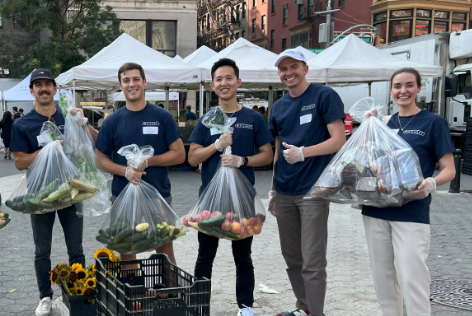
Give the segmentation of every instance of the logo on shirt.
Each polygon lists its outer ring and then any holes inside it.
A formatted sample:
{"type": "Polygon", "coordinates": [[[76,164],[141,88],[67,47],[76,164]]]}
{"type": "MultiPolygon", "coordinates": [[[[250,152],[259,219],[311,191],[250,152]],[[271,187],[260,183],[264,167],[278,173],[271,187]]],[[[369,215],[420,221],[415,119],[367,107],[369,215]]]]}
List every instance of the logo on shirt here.
{"type": "Polygon", "coordinates": [[[252,130],[253,129],[253,125],[241,123],[237,123],[239,124],[235,124],[235,127],[238,128],[243,128],[252,130]]]}
{"type": "Polygon", "coordinates": [[[316,107],[316,104],[312,104],[304,106],[303,106],[301,110],[302,111],[306,111],[312,109],[316,107]]]}
{"type": "Polygon", "coordinates": [[[418,130],[406,130],[402,131],[403,133],[404,134],[415,134],[421,136],[425,136],[425,132],[418,130]]]}
{"type": "Polygon", "coordinates": [[[142,125],[145,126],[157,126],[161,124],[157,121],[155,122],[143,122],[142,125]]]}
{"type": "Polygon", "coordinates": [[[59,125],[61,126],[56,126],[61,130],[65,130],[65,125],[59,125]]]}

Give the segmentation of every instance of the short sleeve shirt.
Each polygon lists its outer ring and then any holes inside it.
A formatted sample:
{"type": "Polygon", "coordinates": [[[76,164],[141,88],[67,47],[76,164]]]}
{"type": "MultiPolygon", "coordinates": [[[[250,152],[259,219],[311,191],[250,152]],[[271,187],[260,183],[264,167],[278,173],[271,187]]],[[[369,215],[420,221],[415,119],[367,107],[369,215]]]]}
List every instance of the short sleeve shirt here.
{"type": "MultiPolygon", "coordinates": [[[[455,148],[452,142],[449,128],[446,121],[438,115],[425,110],[423,110],[415,116],[399,117],[397,113],[390,118],[388,125],[391,129],[398,130],[398,135],[404,139],[415,151],[418,155],[421,167],[424,178],[432,177],[437,163],[445,154],[455,152],[455,148]],[[400,129],[399,118],[404,131],[400,129]]],[[[412,222],[430,224],[429,213],[429,209],[431,201],[431,195],[423,199],[411,201],[400,207],[394,207],[380,208],[369,206],[363,206],[363,215],[391,221],[397,221],[412,222]]]]}
{"type": "MultiPolygon", "coordinates": [[[[238,119],[233,125],[233,135],[232,154],[243,157],[249,157],[256,154],[256,149],[272,141],[273,137],[271,136],[261,115],[257,112],[243,107],[242,109],[234,113],[227,113],[227,115],[238,119]]],[[[202,124],[202,118],[199,119],[188,141],[207,147],[214,143],[221,135],[218,131],[208,128],[202,124]]],[[[222,152],[217,152],[208,159],[202,163],[202,170],[201,174],[202,182],[199,192],[201,194],[213,177],[218,167],[221,157],[222,152]]],[[[244,174],[251,184],[255,183],[254,171],[252,167],[246,166],[242,166],[238,169],[244,174]]]]}
{"type": "MultiPolygon", "coordinates": [[[[149,145],[154,148],[154,155],[159,155],[164,154],[172,143],[182,136],[180,131],[172,115],[167,111],[153,104],[147,103],[145,108],[140,111],[131,111],[124,107],[115,112],[104,120],[95,145],[97,150],[108,156],[112,155],[113,162],[124,166],[128,165],[127,164],[126,158],[117,153],[122,147],[134,144],[138,145],[139,147],[149,145]]],[[[164,198],[170,197],[171,185],[168,176],[168,167],[153,166],[146,169],[146,174],[141,178],[155,187],[164,198]]],[[[112,194],[117,197],[128,183],[128,180],[124,177],[115,175],[113,178],[112,189],[112,194]]]]}
{"type": "MultiPolygon", "coordinates": [[[[303,94],[295,98],[287,94],[276,102],[272,107],[269,120],[269,129],[274,137],[279,136],[282,142],[299,147],[306,147],[313,146],[328,140],[330,136],[327,125],[339,119],[345,119],[344,106],[338,94],[332,89],[326,86],[311,84],[303,94]]],[[[298,162],[290,165],[283,156],[284,147],[282,145],[277,154],[278,159],[274,167],[274,185],[277,192],[290,195],[306,194],[319,177],[333,155],[318,156],[305,158],[305,162],[298,162]]]]}
{"type": "MultiPolygon", "coordinates": [[[[12,139],[10,149],[13,152],[21,152],[29,154],[33,153],[40,149],[37,138],[40,134],[41,129],[44,122],[48,121],[49,118],[38,113],[34,110],[21,117],[21,120],[15,120],[13,124],[12,133],[12,139]]],[[[52,116],[61,133],[64,133],[65,123],[63,115],[60,109],[56,106],[56,111],[52,116]]]]}
{"type": "Polygon", "coordinates": [[[186,112],[185,115],[185,117],[187,121],[190,120],[195,120],[197,119],[195,113],[191,112],[186,112]]]}

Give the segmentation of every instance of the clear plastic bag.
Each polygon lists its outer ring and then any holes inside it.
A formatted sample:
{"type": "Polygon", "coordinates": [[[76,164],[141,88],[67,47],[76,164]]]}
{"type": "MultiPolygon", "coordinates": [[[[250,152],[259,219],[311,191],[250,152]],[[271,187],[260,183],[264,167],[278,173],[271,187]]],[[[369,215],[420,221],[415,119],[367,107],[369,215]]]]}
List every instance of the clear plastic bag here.
{"type": "MultiPolygon", "coordinates": [[[[197,203],[184,219],[184,225],[195,229],[203,233],[217,237],[232,240],[240,240],[260,233],[266,217],[265,209],[253,186],[242,173],[238,168],[225,167],[220,165],[212,180],[207,186],[198,199],[197,203]]],[[[214,108],[203,118],[202,123],[209,128],[215,128],[223,132],[228,132],[232,131],[231,125],[236,121],[236,118],[230,118],[218,108],[214,108]]],[[[229,145],[224,152],[226,154],[231,154],[231,148],[229,145]]]]}
{"type": "MultiPolygon", "coordinates": [[[[111,210],[96,237],[97,241],[106,244],[107,248],[125,254],[135,254],[153,250],[186,234],[184,227],[175,213],[165,200],[156,189],[145,181],[142,181],[137,185],[130,183],[124,188],[113,204],[111,210]]],[[[139,169],[145,160],[153,156],[154,150],[151,146],[145,146],[140,148],[134,144],[121,148],[118,152],[119,155],[125,156],[128,162],[128,167],[139,169]]]]}
{"type": "Polygon", "coordinates": [[[373,98],[363,98],[350,109],[349,114],[356,120],[362,122],[360,126],[333,158],[323,172],[306,197],[320,197],[336,203],[355,203],[379,207],[400,206],[408,202],[404,197],[403,192],[415,190],[424,179],[418,157],[416,153],[407,142],[375,116],[364,119],[364,113],[375,108],[380,114],[381,106],[374,106],[373,98]]]}
{"type": "Polygon", "coordinates": [[[39,145],[43,147],[10,197],[4,204],[12,210],[28,214],[42,214],[65,208],[93,197],[98,191],[95,187],[84,181],[78,180],[78,170],[65,154],[60,141],[63,140],[63,136],[55,124],[48,121],[43,124],[38,140],[39,145]]]}
{"type": "Polygon", "coordinates": [[[108,213],[111,207],[109,199],[110,193],[107,184],[108,176],[96,167],[96,158],[91,135],[86,124],[87,118],[83,117],[82,112],[77,112],[75,116],[70,115],[70,111],[73,107],[73,103],[64,92],[61,96],[61,103],[67,105],[66,109],[67,113],[65,121],[64,146],[64,150],[67,156],[79,170],[79,179],[87,182],[96,187],[99,191],[95,196],[83,203],[82,208],[76,213],[81,216],[99,216],[108,213]]]}

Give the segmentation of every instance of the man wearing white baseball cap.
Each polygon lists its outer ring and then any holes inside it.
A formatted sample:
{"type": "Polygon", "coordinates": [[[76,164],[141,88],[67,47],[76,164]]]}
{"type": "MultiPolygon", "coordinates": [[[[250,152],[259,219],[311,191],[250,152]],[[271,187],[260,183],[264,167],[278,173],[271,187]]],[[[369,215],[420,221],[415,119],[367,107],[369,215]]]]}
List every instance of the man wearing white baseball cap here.
{"type": "Polygon", "coordinates": [[[274,171],[269,200],[268,210],[277,217],[282,253],[287,265],[287,271],[297,302],[294,310],[277,314],[277,316],[322,316],[326,290],[326,270],[327,226],[330,203],[320,198],[304,199],[305,195],[317,180],[329,162],[332,154],[340,149],[346,141],[343,123],[345,117],[343,104],[336,92],[327,86],[309,83],[305,77],[309,69],[304,54],[297,49],[288,49],[281,53],[275,64],[281,81],[287,87],[289,92],[275,103],[270,112],[269,129],[276,140],[276,153],[274,157],[274,171]]]}

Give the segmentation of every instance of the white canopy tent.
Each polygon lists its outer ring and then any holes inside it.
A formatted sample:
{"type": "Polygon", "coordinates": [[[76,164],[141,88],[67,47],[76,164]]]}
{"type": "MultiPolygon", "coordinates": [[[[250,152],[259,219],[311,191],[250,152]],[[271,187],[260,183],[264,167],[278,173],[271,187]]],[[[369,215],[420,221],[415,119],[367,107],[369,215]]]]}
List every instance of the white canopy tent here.
{"type": "Polygon", "coordinates": [[[318,55],[313,52],[301,46],[298,46],[297,49],[304,54],[307,60],[307,61],[317,56],[318,55]]]}
{"type": "MultiPolygon", "coordinates": [[[[166,93],[164,92],[156,92],[146,91],[145,94],[145,99],[148,100],[158,101],[162,101],[166,100],[166,93]]],[[[121,101],[126,101],[125,97],[123,92],[121,92],[117,93],[109,94],[107,98],[109,103],[110,102],[121,101]]],[[[179,100],[179,93],[177,92],[170,92],[169,95],[169,100],[171,101],[175,100],[179,100]]]]}
{"type": "Polygon", "coordinates": [[[351,34],[308,61],[309,67],[314,67],[320,69],[321,81],[308,81],[312,82],[328,83],[367,83],[381,81],[389,81],[393,73],[400,68],[409,67],[415,68],[424,77],[438,77],[443,75],[443,71],[441,67],[437,66],[425,65],[396,57],[385,51],[381,50],[366,43],[355,35],[351,34]]]}
{"type": "Polygon", "coordinates": [[[191,54],[189,55],[185,58],[183,60],[184,63],[195,66],[207,60],[217,54],[218,53],[211,49],[204,45],[203,45],[191,54]]]}
{"type": "Polygon", "coordinates": [[[117,73],[119,68],[126,62],[134,62],[140,64],[144,69],[147,81],[146,89],[153,90],[160,88],[170,89],[168,88],[180,89],[192,86],[199,86],[201,69],[186,64],[165,55],[140,42],[129,35],[124,33],[113,42],[81,65],[72,68],[55,79],[57,84],[62,87],[69,87],[86,90],[91,89],[119,89],[117,73]]]}
{"type": "Polygon", "coordinates": [[[177,55],[176,56],[175,55],[173,59],[178,61],[182,61],[183,59],[181,56],[177,55]]]}

